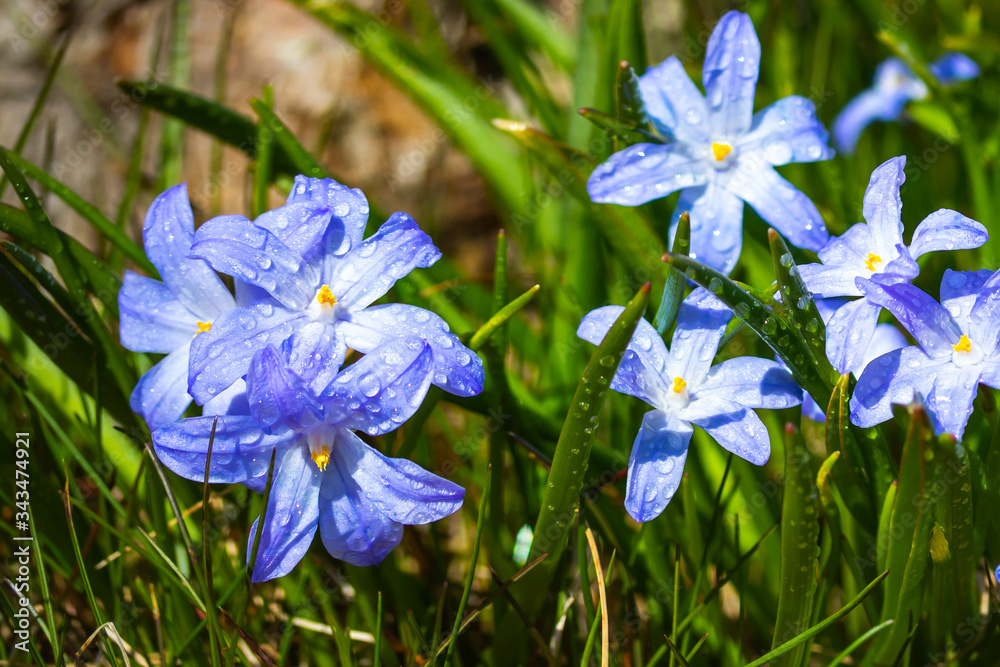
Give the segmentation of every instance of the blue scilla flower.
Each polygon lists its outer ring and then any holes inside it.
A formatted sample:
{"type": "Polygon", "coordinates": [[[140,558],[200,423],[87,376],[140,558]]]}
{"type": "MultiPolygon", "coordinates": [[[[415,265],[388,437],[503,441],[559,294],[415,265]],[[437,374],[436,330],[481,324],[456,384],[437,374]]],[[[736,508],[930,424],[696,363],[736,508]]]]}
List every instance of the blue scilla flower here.
{"type": "Polygon", "coordinates": [[[930,214],[915,229],[909,247],[904,243],[899,190],[905,179],[905,157],[901,156],[886,161],[873,172],[864,196],[862,213],[867,223],[856,223],[841,236],[831,239],[818,253],[822,264],[806,264],[798,268],[807,288],[818,298],[861,297],[837,309],[826,327],[826,352],[831,363],[839,373],[851,373],[860,365],[869,346],[882,306],[865,296],[859,281],[873,279],[885,283],[910,281],[920,273],[915,260],[930,251],[977,248],[989,238],[984,226],[952,210],[942,209],[930,214]]]}
{"type": "Polygon", "coordinates": [[[670,140],[667,144],[639,143],[615,154],[595,169],[588,181],[588,191],[593,201],[634,206],[681,191],[671,226],[673,230],[682,211],[691,212],[691,256],[728,274],[741,254],[743,202],[750,204],[763,219],[799,247],[818,250],[828,238],[825,224],[812,201],[779,175],[773,167],[795,162],[809,162],[830,159],[834,152],[827,146],[828,134],[816,117],[814,103],[801,96],[789,96],[753,115],[754,98],[759,69],[760,45],[749,16],[733,10],[722,18],[708,41],[703,74],[705,97],[688,77],[679,59],[673,56],[640,77],[639,86],[647,110],[658,131],[670,140]]]}
{"type": "MultiPolygon", "coordinates": [[[[299,562],[310,546],[318,528],[326,550],[336,558],[359,566],[379,564],[401,540],[404,525],[426,524],[454,513],[461,505],[465,490],[408,460],[388,458],[363,442],[354,431],[376,436],[394,430],[417,410],[433,379],[435,362],[432,347],[420,337],[393,337],[335,376],[317,396],[303,387],[308,381],[296,374],[291,362],[292,345],[282,350],[269,344],[254,354],[244,396],[234,397],[230,413],[219,416],[213,444],[209,481],[213,483],[242,483],[262,491],[272,451],[276,450],[274,478],[252,578],[256,583],[285,575],[299,562]]],[[[215,417],[203,416],[168,424],[153,433],[153,445],[162,462],[184,478],[204,480],[208,443],[215,417]]],[[[256,531],[256,521],[248,539],[248,557],[256,531]]]]}
{"type": "MultiPolygon", "coordinates": [[[[881,63],[876,69],[872,86],[851,100],[838,115],[833,124],[833,137],[837,149],[845,153],[853,153],[861,134],[868,125],[877,120],[894,121],[901,117],[907,103],[925,99],[929,93],[925,84],[904,62],[896,58],[889,58],[881,63]]],[[[967,56],[959,53],[947,53],[929,66],[929,71],[942,85],[947,86],[977,77],[980,72],[979,66],[967,56]]]]}
{"type": "Polygon", "coordinates": [[[254,222],[234,214],[208,220],[196,233],[190,255],[207,261],[213,268],[251,286],[253,303],[222,315],[192,346],[189,391],[200,404],[208,401],[245,375],[255,351],[290,340],[289,365],[315,394],[326,386],[342,363],[348,348],[365,353],[394,338],[419,335],[434,351],[433,383],[454,394],[468,396],[481,392],[485,376],[481,360],[458,341],[441,318],[425,309],[401,304],[371,305],[414,268],[431,266],[441,254],[410,216],[395,212],[372,237],[363,239],[369,207],[363,194],[329,179],[312,179],[298,176],[285,205],[260,215],[254,222]]]}
{"type": "Polygon", "coordinates": [[[121,343],[127,349],[138,352],[163,353],[168,355],[140,378],[131,396],[130,403],[133,410],[143,416],[152,430],[181,417],[192,400],[188,392],[189,355],[193,342],[210,328],[214,320],[235,307],[235,300],[220,279],[205,261],[188,257],[194,237],[194,222],[185,183],[166,190],[154,200],[147,213],[143,228],[144,251],[162,277],[162,282],[126,270],[119,298],[121,343]]]}
{"type": "Polygon", "coordinates": [[[923,397],[938,435],[948,433],[961,440],[980,383],[1000,389],[1000,352],[997,345],[1000,334],[1000,271],[960,272],[945,270],[940,289],[941,304],[909,283],[882,284],[873,280],[864,284],[867,297],[890,311],[919,343],[886,354],[874,360],[863,372],[857,384],[850,403],[852,421],[863,428],[891,419],[891,405],[909,403],[917,393],[923,397]]]}
{"type": "MultiPolygon", "coordinates": [[[[776,361],[752,357],[735,358],[711,365],[732,312],[706,290],[698,288],[682,303],[669,351],[653,326],[641,319],[610,388],[639,398],[656,408],[644,416],[642,427],[633,444],[629,465],[625,506],[630,515],[639,522],[651,520],[662,512],[676,492],[682,476],[693,425],[700,426],[725,449],[757,465],[763,465],[770,456],[769,434],[753,408],[787,408],[802,403],[802,393],[789,372],[776,361]]],[[[600,343],[624,308],[608,305],[586,314],[576,335],[595,344],[600,343]]]]}
{"type": "MultiPolygon", "coordinates": [[[[892,324],[885,323],[876,325],[869,345],[864,354],[860,365],[853,370],[854,377],[859,377],[867,365],[876,358],[893,350],[905,347],[908,343],[904,335],[892,324]]],[[[827,406],[818,405],[809,393],[804,393],[802,407],[802,414],[811,420],[822,423],[826,421],[827,406]]],[[[828,322],[839,307],[843,306],[847,302],[842,299],[822,299],[814,301],[824,322],[828,322]]]]}

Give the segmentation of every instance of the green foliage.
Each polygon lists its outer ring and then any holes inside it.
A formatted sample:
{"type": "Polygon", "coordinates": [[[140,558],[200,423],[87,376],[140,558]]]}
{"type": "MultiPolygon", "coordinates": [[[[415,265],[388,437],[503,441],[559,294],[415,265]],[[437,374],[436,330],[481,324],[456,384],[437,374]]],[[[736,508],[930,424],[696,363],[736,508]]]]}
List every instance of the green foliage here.
{"type": "MultiPolygon", "coordinates": [[[[67,42],[52,54],[27,119],[1,153],[0,207],[0,384],[4,443],[30,432],[31,631],[26,654],[11,648],[20,602],[11,552],[18,529],[4,520],[0,661],[60,665],[101,658],[111,664],[492,665],[597,665],[606,650],[609,665],[997,665],[1000,645],[992,567],[1000,560],[1000,427],[995,394],[983,386],[962,444],[936,437],[919,402],[875,430],[850,424],[851,376],[838,376],[826,360],[823,322],[796,269],[816,257],[789,246],[747,207],[742,260],[732,276],[720,275],[689,256],[689,220],[683,215],[671,242],[667,229],[676,197],[633,208],[591,203],[585,181],[596,164],[625,145],[666,142],[645,113],[636,78],[665,54],[676,53],[697,81],[707,35],[722,11],[710,3],[682,3],[683,16],[664,33],[660,7],[632,0],[537,3],[533,0],[462,0],[448,7],[463,19],[447,23],[436,2],[388,2],[384,12],[337,0],[292,0],[310,19],[334,33],[414,102],[477,171],[501,225],[492,277],[469,274],[449,257],[398,282],[390,298],[436,311],[487,362],[487,390],[479,397],[457,398],[435,390],[401,431],[374,441],[382,451],[413,460],[467,488],[464,511],[447,521],[407,530],[402,544],[377,568],[358,568],[333,560],[318,541],[291,575],[261,585],[249,582],[260,537],[249,529],[266,506],[272,472],[263,498],[239,485],[209,485],[181,479],[161,467],[127,401],[136,381],[158,358],[124,351],[117,341],[118,293],[124,268],[157,276],[141,249],[142,206],[163,187],[198,173],[183,149],[192,129],[253,159],[245,209],[226,213],[256,214],[298,174],[337,177],[338,169],[305,147],[269,88],[245,107],[224,105],[225,39],[212,100],[193,91],[190,2],[172,4],[164,80],[117,83],[142,114],[126,170],[107,169],[108,193],[124,192],[119,202],[90,202],[69,187],[74,182],[28,152],[51,91],[59,89],[67,42]],[[680,489],[663,515],[640,527],[623,510],[624,480],[644,405],[607,390],[638,317],[648,316],[667,340],[689,281],[711,290],[736,313],[718,357],[777,355],[827,414],[825,425],[802,419],[798,409],[760,413],[772,436],[772,460],[757,469],[695,432],[680,489]],[[629,302],[625,312],[597,351],[574,336],[582,314],[601,305],[629,302]],[[55,198],[87,225],[70,233],[51,224],[55,198]],[[496,74],[480,77],[466,51],[470,39],[496,63],[496,74]]],[[[873,125],[853,156],[780,170],[816,203],[831,230],[841,232],[860,219],[861,196],[872,169],[890,156],[909,153],[903,217],[908,229],[938,207],[954,208],[993,227],[1000,182],[1000,104],[996,97],[1000,10],[987,3],[968,9],[949,1],[844,3],[823,0],[794,7],[752,0],[746,4],[765,46],[756,109],[790,93],[809,96],[827,126],[888,54],[903,57],[928,84],[931,95],[906,109],[913,123],[873,125]],[[985,66],[982,79],[950,90],[929,79],[926,62],[958,47],[985,66]]],[[[982,250],[924,259],[917,285],[935,295],[943,268],[996,268],[1000,233],[982,250]]],[[[3,482],[0,509],[18,511],[16,489],[3,482]]],[[[387,201],[372,201],[372,227],[381,223],[387,201]]]]}

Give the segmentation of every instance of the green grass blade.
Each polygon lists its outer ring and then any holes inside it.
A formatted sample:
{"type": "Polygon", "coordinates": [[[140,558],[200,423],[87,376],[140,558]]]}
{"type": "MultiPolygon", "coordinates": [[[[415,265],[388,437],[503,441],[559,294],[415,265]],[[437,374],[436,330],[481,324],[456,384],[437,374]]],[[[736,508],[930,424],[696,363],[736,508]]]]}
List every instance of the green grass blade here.
{"type": "Polygon", "coordinates": [[[464,615],[475,577],[475,571],[478,559],[490,491],[492,475],[492,468],[487,468],[478,515],[475,535],[473,543],[473,549],[470,561],[469,572],[466,579],[462,595],[451,634],[451,640],[448,645],[444,663],[445,667],[449,667],[461,628],[461,621],[464,615]]]}
{"type": "Polygon", "coordinates": [[[519,589],[526,602],[524,606],[530,615],[536,615],[549,588],[548,583],[559,560],[580,502],[580,495],[597,424],[597,418],[605,402],[609,385],[616,372],[638,322],[642,317],[648,301],[650,286],[647,282],[635,295],[593,354],[577,387],[557,444],[541,504],[541,510],[535,525],[529,559],[544,553],[550,554],[547,564],[537,569],[530,578],[531,586],[524,584],[519,589]]]}
{"type": "MultiPolygon", "coordinates": [[[[168,84],[178,88],[187,88],[190,79],[191,61],[189,38],[189,26],[191,9],[189,0],[172,0],[170,43],[167,51],[168,61],[168,84]]],[[[181,182],[183,168],[185,124],[176,119],[168,118],[162,123],[161,132],[158,181],[160,192],[181,182]]]]}
{"type": "MultiPolygon", "coordinates": [[[[275,149],[282,151],[294,167],[296,173],[315,178],[329,178],[330,174],[297,139],[291,131],[281,120],[267,103],[258,99],[250,99],[250,105],[258,116],[261,127],[270,129],[276,143],[275,149]]],[[[258,132],[258,146],[261,137],[258,132]]]]}
{"type": "MultiPolygon", "coordinates": [[[[233,110],[202,97],[167,85],[153,82],[123,81],[117,84],[122,91],[145,106],[182,121],[186,125],[202,131],[242,151],[252,158],[256,158],[257,148],[257,124],[233,110]]],[[[298,174],[294,162],[277,146],[272,160],[276,172],[291,175],[298,174]]]]}
{"type": "Polygon", "coordinates": [[[824,630],[834,624],[853,610],[884,580],[889,573],[883,572],[842,608],[819,623],[799,635],[748,664],[747,667],[760,667],[771,662],[776,658],[788,652],[819,634],[824,630]]]}
{"type": "MultiPolygon", "coordinates": [[[[819,494],[811,463],[812,457],[800,433],[791,423],[785,427],[785,482],[781,520],[781,569],[777,616],[772,646],[773,650],[809,626],[812,616],[812,606],[817,584],[817,561],[819,533],[819,494]]],[[[772,662],[776,667],[796,667],[804,665],[810,653],[811,642],[805,640],[772,662]]]]}
{"type": "Polygon", "coordinates": [[[121,228],[105,216],[101,211],[78,195],[67,186],[51,176],[44,170],[36,166],[14,153],[8,153],[11,160],[25,175],[37,181],[58,197],[76,212],[98,232],[151,277],[158,278],[159,274],[140,247],[129,238],[121,228]]]}
{"type": "MultiPolygon", "coordinates": [[[[251,209],[251,217],[256,218],[268,209],[268,189],[272,176],[272,158],[275,133],[268,124],[263,122],[258,124],[256,145],[257,151],[254,167],[253,185],[253,195],[251,209]]],[[[265,86],[261,103],[264,108],[270,109],[273,105],[273,93],[270,86],[265,86]]]]}
{"type": "Polygon", "coordinates": [[[863,644],[887,628],[893,625],[894,621],[890,619],[871,628],[855,640],[843,651],[837,655],[827,667],[836,667],[841,664],[855,651],[863,644]]]}
{"type": "MultiPolygon", "coordinates": [[[[683,299],[686,286],[685,275],[671,265],[665,281],[663,295],[654,322],[656,330],[662,335],[673,325],[683,299]]],[[[690,216],[688,212],[683,212],[679,219],[671,249],[672,254],[687,255],[690,249],[690,216]]]]}
{"type": "Polygon", "coordinates": [[[494,0],[502,15],[510,21],[524,41],[545,54],[558,66],[567,71],[571,71],[575,67],[576,57],[576,47],[572,37],[563,29],[543,13],[539,6],[526,0],[494,0]]]}

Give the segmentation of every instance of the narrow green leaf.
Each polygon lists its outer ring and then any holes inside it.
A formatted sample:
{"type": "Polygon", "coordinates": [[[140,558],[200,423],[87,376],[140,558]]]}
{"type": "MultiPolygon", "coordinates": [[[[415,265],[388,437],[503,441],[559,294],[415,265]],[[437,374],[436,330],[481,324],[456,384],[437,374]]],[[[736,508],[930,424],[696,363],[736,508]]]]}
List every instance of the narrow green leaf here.
{"type": "MultiPolygon", "coordinates": [[[[72,37],[72,32],[67,32],[63,39],[61,44],[47,72],[45,79],[25,122],[14,144],[13,153],[20,154],[24,148],[35,124],[41,113],[72,37]]],[[[6,173],[0,179],[0,197],[2,197],[8,182],[6,173]]]]}
{"type": "Polygon", "coordinates": [[[883,572],[848,603],[839,610],[822,621],[799,635],[748,664],[747,667],[760,667],[771,662],[776,658],[790,651],[803,643],[808,641],[838,621],[849,613],[855,608],[885,579],[889,572],[883,572]]]}
{"type": "Polygon", "coordinates": [[[8,153],[10,158],[26,176],[37,181],[58,197],[77,213],[105,238],[151,277],[158,278],[159,274],[140,247],[129,238],[122,229],[105,216],[101,211],[78,195],[67,186],[51,176],[45,171],[14,153],[8,153]]]}
{"type": "MultiPolygon", "coordinates": [[[[318,163],[311,153],[304,147],[268,104],[258,99],[250,99],[250,105],[258,116],[261,127],[269,129],[272,133],[276,143],[294,166],[295,173],[315,178],[330,178],[330,173],[318,163]]],[[[258,146],[261,138],[259,131],[258,136],[258,146]]]]}
{"type": "Polygon", "coordinates": [[[663,260],[684,273],[687,278],[704,287],[724,303],[777,353],[791,370],[798,383],[821,405],[828,402],[832,389],[831,379],[811,362],[812,354],[803,332],[793,322],[786,306],[776,302],[767,303],[761,298],[763,294],[754,294],[740,286],[724,274],[685,255],[671,253],[663,256],[663,260]]]}
{"type": "MultiPolygon", "coordinates": [[[[768,228],[768,237],[777,283],[790,320],[796,327],[807,344],[806,348],[811,352],[810,359],[820,375],[826,377],[831,387],[840,376],[830,364],[826,352],[826,335],[825,326],[811,294],[802,280],[790,249],[782,237],[772,228],[768,228]]],[[[813,397],[821,401],[823,397],[813,397]]]]}
{"type": "Polygon", "coordinates": [[[461,622],[467,605],[475,575],[475,570],[477,565],[488,502],[492,476],[492,468],[487,468],[478,515],[475,535],[469,569],[462,595],[451,634],[451,640],[448,645],[444,663],[445,667],[449,667],[461,628],[461,622]]]}
{"type": "Polygon", "coordinates": [[[896,623],[882,643],[878,652],[879,660],[891,661],[902,651],[907,640],[911,615],[915,622],[919,620],[925,573],[927,568],[931,530],[934,521],[938,488],[937,463],[931,444],[933,430],[923,405],[915,404],[910,407],[910,426],[902,456],[896,500],[890,520],[887,563],[891,573],[887,581],[882,620],[895,619],[896,623]]]}
{"type": "MultiPolygon", "coordinates": [[[[781,568],[777,615],[772,643],[772,650],[807,629],[812,618],[812,606],[817,584],[817,563],[819,532],[819,495],[811,463],[812,457],[797,428],[791,424],[785,426],[785,481],[781,520],[781,568]]],[[[775,658],[773,665],[793,667],[804,665],[810,653],[811,642],[807,638],[784,654],[775,658]]]]}
{"type": "Polygon", "coordinates": [[[548,56],[558,66],[567,71],[573,70],[576,59],[576,47],[570,34],[557,23],[545,15],[540,6],[525,0],[495,0],[496,5],[517,30],[523,40],[548,56]]]}
{"type": "MultiPolygon", "coordinates": [[[[943,506],[943,529],[951,554],[948,564],[949,572],[945,589],[952,604],[952,618],[957,623],[965,623],[967,619],[979,619],[979,613],[976,580],[977,554],[974,550],[974,532],[972,491],[970,465],[968,453],[963,445],[945,441],[939,448],[941,455],[941,465],[944,472],[944,493],[941,499],[943,506]]],[[[956,627],[954,632],[960,632],[962,628],[956,627]]]]}
{"type": "Polygon", "coordinates": [[[592,123],[618,142],[622,148],[640,143],[665,143],[663,139],[643,129],[630,126],[611,115],[592,108],[582,108],[578,110],[578,114],[592,123]]]}
{"type": "Polygon", "coordinates": [[[469,340],[468,346],[473,350],[477,350],[499,330],[507,320],[533,300],[540,289],[540,285],[534,285],[521,295],[496,312],[493,316],[476,331],[469,340]]]}
{"type": "MultiPolygon", "coordinates": [[[[168,83],[177,88],[187,88],[190,79],[191,59],[188,31],[191,11],[190,0],[174,0],[171,9],[170,44],[167,51],[168,65],[168,83]]],[[[181,182],[183,165],[185,124],[176,119],[168,118],[162,122],[159,160],[160,166],[158,177],[159,189],[164,190],[181,182]]]]}
{"type": "MultiPolygon", "coordinates": [[[[142,105],[173,117],[226,143],[237,148],[255,160],[257,151],[257,124],[250,119],[226,107],[192,93],[154,82],[120,81],[117,85],[124,92],[142,105]]],[[[276,172],[291,175],[298,174],[295,164],[284,151],[277,147],[272,161],[276,172]]]]}
{"type": "MultiPolygon", "coordinates": [[[[665,282],[663,294],[654,322],[655,327],[662,336],[673,324],[684,297],[686,282],[684,274],[671,264],[665,282]]],[[[690,213],[686,211],[680,215],[671,249],[672,253],[680,255],[688,255],[690,248],[690,213]]]]}
{"type": "MultiPolygon", "coordinates": [[[[267,123],[258,123],[256,144],[257,150],[254,167],[253,192],[251,211],[253,219],[268,210],[268,190],[272,175],[272,158],[275,133],[267,123]]],[[[270,110],[273,104],[273,94],[270,86],[264,86],[263,99],[259,105],[270,110]]]]}
{"type": "Polygon", "coordinates": [[[854,641],[843,651],[835,657],[827,667],[836,667],[841,664],[855,651],[863,644],[879,633],[892,625],[894,621],[890,619],[871,628],[854,641]]]}
{"type": "Polygon", "coordinates": [[[618,369],[627,346],[648,302],[650,286],[647,282],[638,292],[615,322],[592,356],[577,387],[557,444],[541,504],[541,510],[535,525],[529,559],[544,553],[551,555],[546,564],[536,570],[519,589],[527,612],[531,618],[538,612],[565,545],[567,537],[579,509],[580,495],[597,424],[598,416],[604,404],[610,383],[618,369]]]}

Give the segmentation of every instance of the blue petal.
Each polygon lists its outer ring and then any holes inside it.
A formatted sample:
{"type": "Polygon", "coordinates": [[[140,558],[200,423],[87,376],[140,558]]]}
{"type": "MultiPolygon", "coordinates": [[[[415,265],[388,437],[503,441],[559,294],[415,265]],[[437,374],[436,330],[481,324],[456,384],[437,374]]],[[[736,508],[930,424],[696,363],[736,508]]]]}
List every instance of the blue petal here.
{"type": "Polygon", "coordinates": [[[968,420],[973,410],[973,404],[978,388],[981,371],[980,367],[959,368],[951,366],[936,373],[932,387],[926,398],[926,405],[934,423],[936,436],[947,433],[955,436],[957,440],[961,441],[968,420]]]}
{"type": "Polygon", "coordinates": [[[434,264],[442,255],[427,235],[408,214],[397,212],[392,215],[376,233],[328,267],[330,271],[324,279],[341,305],[349,310],[360,310],[386,293],[398,279],[402,278],[415,268],[425,268],[434,264]]]}
{"type": "Polygon", "coordinates": [[[203,404],[202,414],[206,416],[223,415],[240,415],[247,416],[251,415],[246,393],[246,383],[243,379],[239,379],[228,388],[203,404]]]}
{"type": "Polygon", "coordinates": [[[634,206],[664,197],[680,189],[701,185],[707,182],[710,168],[704,155],[697,152],[690,145],[683,143],[661,144],[637,144],[615,153],[591,173],[587,183],[587,191],[594,202],[634,206]]]}
{"type": "Polygon", "coordinates": [[[625,505],[627,511],[636,521],[643,522],[654,519],[664,510],[676,492],[682,479],[688,447],[693,430],[689,424],[660,410],[646,412],[641,427],[632,447],[628,472],[625,505]]]}
{"type": "Polygon", "coordinates": [[[903,224],[901,218],[902,203],[898,192],[905,179],[905,156],[899,156],[888,160],[873,171],[863,199],[863,217],[868,223],[873,247],[868,251],[884,257],[896,257],[896,245],[903,243],[903,224]]]}
{"type": "Polygon", "coordinates": [[[978,64],[966,55],[955,52],[950,52],[940,57],[928,66],[931,74],[943,85],[948,86],[959,82],[977,78],[980,74],[980,68],[978,64]]]}
{"type": "MultiPolygon", "coordinates": [[[[267,474],[272,450],[278,449],[278,462],[286,448],[301,442],[301,435],[286,429],[274,435],[266,435],[251,417],[238,415],[219,416],[212,449],[212,457],[209,481],[213,483],[238,483],[267,474]]],[[[184,478],[199,481],[204,480],[208,446],[216,416],[203,416],[170,423],[154,431],[152,437],[154,448],[161,461],[170,469],[184,478]]]]}
{"type": "MultiPolygon", "coordinates": [[[[316,532],[319,520],[320,486],[323,474],[311,459],[305,446],[296,446],[288,449],[277,464],[252,577],[253,582],[261,582],[287,575],[307,552],[316,532]]],[[[258,519],[249,532],[247,557],[249,562],[255,536],[258,519]]]]}
{"type": "Polygon", "coordinates": [[[335,235],[327,235],[325,252],[335,255],[341,255],[361,243],[368,219],[369,209],[368,201],[361,190],[349,188],[331,179],[308,178],[302,175],[297,175],[287,200],[288,205],[308,203],[317,210],[328,210],[344,232],[339,238],[335,235]]]}
{"type": "Polygon", "coordinates": [[[287,246],[275,235],[239,215],[226,215],[211,219],[201,226],[195,235],[195,241],[191,248],[191,255],[206,260],[218,271],[265,290],[276,299],[290,308],[304,308],[314,296],[319,286],[319,275],[314,268],[303,263],[298,253],[287,246]]]}
{"type": "Polygon", "coordinates": [[[380,512],[372,501],[367,498],[353,478],[351,470],[342,468],[335,456],[323,477],[320,493],[320,533],[324,546],[333,557],[357,566],[377,566],[402,540],[403,524],[393,521],[380,512]]]}
{"type": "Polygon", "coordinates": [[[694,396],[709,395],[733,402],[752,408],[766,408],[775,409],[792,407],[802,403],[802,391],[786,368],[781,363],[771,360],[754,357],[737,357],[722,362],[712,367],[704,382],[694,387],[694,396]]]}
{"type": "Polygon", "coordinates": [[[954,350],[952,346],[958,343],[962,332],[947,310],[940,305],[931,297],[909,283],[885,285],[870,280],[858,279],[859,287],[866,295],[868,300],[889,310],[903,327],[916,339],[927,353],[934,357],[950,357],[954,350]]]}
{"type": "Polygon", "coordinates": [[[951,314],[952,318],[962,331],[972,334],[971,315],[980,293],[994,274],[991,270],[969,271],[955,271],[945,268],[940,285],[940,303],[951,314]]]}
{"type": "Polygon", "coordinates": [[[696,288],[681,304],[666,366],[668,380],[679,377],[692,387],[698,387],[707,374],[717,351],[719,343],[732,316],[731,311],[719,300],[703,288],[696,288]]]}
{"type": "Polygon", "coordinates": [[[385,343],[342,371],[323,393],[327,424],[363,431],[372,436],[390,432],[409,419],[420,405],[429,388],[433,372],[433,354],[429,345],[420,338],[411,337],[392,340],[385,343]]]}
{"type": "Polygon", "coordinates": [[[392,338],[417,336],[424,339],[431,347],[434,359],[434,370],[433,383],[452,394],[460,396],[471,396],[479,394],[483,390],[485,379],[484,363],[477,355],[461,343],[456,335],[450,332],[447,323],[437,315],[419,307],[401,304],[387,304],[368,308],[352,314],[350,320],[341,322],[338,327],[343,333],[347,346],[362,353],[367,353],[392,338]]]}
{"type": "Polygon", "coordinates": [[[708,132],[708,111],[702,94],[688,76],[680,60],[675,56],[670,56],[658,66],[649,68],[639,79],[639,88],[648,114],[662,133],[682,141],[692,143],[708,143],[712,140],[708,132]]]}
{"type": "Polygon", "coordinates": [[[325,207],[317,207],[313,202],[305,201],[289,204],[264,212],[253,221],[253,225],[268,232],[306,264],[325,251],[327,236],[331,245],[339,247],[345,245],[344,231],[338,220],[334,221],[331,211],[325,207]]]}
{"type": "Polygon", "coordinates": [[[892,91],[870,89],[864,91],[851,100],[841,111],[834,121],[832,128],[834,143],[839,151],[848,155],[854,152],[861,135],[867,126],[876,120],[891,121],[899,117],[910,97],[904,90],[892,91]]]}
{"type": "Polygon", "coordinates": [[[164,283],[126,270],[118,298],[120,315],[120,342],[127,349],[138,352],[168,353],[183,346],[188,346],[197,331],[197,318],[164,283]]]}
{"type": "Polygon", "coordinates": [[[289,368],[305,383],[305,387],[318,397],[336,376],[346,357],[347,346],[339,326],[314,321],[302,324],[296,328],[294,332],[282,345],[282,353],[288,361],[289,368]]]}
{"type": "Polygon", "coordinates": [[[419,525],[433,522],[452,514],[461,508],[465,492],[463,488],[425,470],[415,463],[406,459],[388,458],[366,444],[355,433],[342,429],[338,433],[334,455],[337,459],[338,470],[348,471],[366,499],[374,505],[376,509],[392,521],[407,525],[419,525]]]}
{"type": "Polygon", "coordinates": [[[908,346],[908,342],[905,336],[892,324],[885,323],[876,325],[874,333],[866,351],[862,363],[853,370],[854,375],[859,377],[867,366],[879,357],[892,351],[908,346]]]}
{"type": "Polygon", "coordinates": [[[246,394],[251,414],[265,432],[270,433],[281,427],[288,427],[303,432],[317,425],[322,419],[322,409],[312,392],[306,388],[302,379],[292,371],[287,362],[272,344],[255,353],[252,359],[246,379],[246,394]]]}
{"type": "Polygon", "coordinates": [[[670,231],[672,238],[681,214],[686,211],[690,213],[691,237],[690,256],[726,274],[732,271],[740,255],[742,242],[743,200],[718,184],[714,180],[707,185],[683,190],[674,211],[670,231]]]}
{"type": "Polygon", "coordinates": [[[914,232],[909,249],[911,257],[915,259],[928,252],[934,251],[978,248],[988,240],[989,234],[983,225],[955,211],[941,208],[927,216],[918,226],[914,232]]]}
{"type": "Polygon", "coordinates": [[[189,359],[189,346],[181,346],[169,354],[142,376],[136,385],[130,397],[130,407],[137,413],[142,415],[151,430],[180,418],[192,401],[187,390],[189,359]]]}
{"type": "Polygon", "coordinates": [[[802,415],[807,418],[817,423],[826,423],[826,415],[825,411],[808,393],[804,393],[802,405],[802,415]]]}
{"type": "MultiPolygon", "coordinates": [[[[990,276],[979,290],[974,304],[969,314],[968,323],[969,334],[973,338],[974,344],[978,344],[986,354],[993,355],[1000,336],[1000,270],[990,276]]],[[[981,278],[985,271],[980,271],[977,277],[981,278]]]]}
{"type": "Polygon", "coordinates": [[[187,195],[186,184],[180,184],[167,190],[154,199],[147,213],[143,228],[144,249],[147,256],[158,270],[164,282],[183,304],[202,321],[210,321],[221,313],[234,307],[233,297],[206,262],[188,257],[194,234],[194,221],[187,195]]]}
{"type": "Polygon", "coordinates": [[[856,288],[855,280],[858,274],[856,271],[847,269],[839,265],[807,264],[799,266],[799,274],[808,290],[819,299],[828,299],[833,297],[860,296],[860,291],[856,288]]]}
{"type": "Polygon", "coordinates": [[[829,134],[815,116],[815,103],[801,96],[790,96],[779,100],[753,116],[752,129],[737,143],[740,153],[750,151],[759,152],[770,164],[778,166],[794,162],[810,162],[831,159],[835,153],[828,145],[829,134]]]}
{"type": "Polygon", "coordinates": [[[752,206],[761,218],[777,230],[795,246],[817,251],[827,243],[829,236],[824,221],[813,203],[808,197],[779,175],[771,166],[756,161],[738,162],[738,170],[726,184],[726,188],[752,206]]]}
{"type": "MultiPolygon", "coordinates": [[[[663,374],[666,368],[668,351],[659,334],[645,319],[640,319],[628,345],[622,361],[611,383],[612,390],[637,397],[652,405],[662,405],[669,388],[664,382],[663,374]]],[[[620,306],[605,306],[592,311],[585,316],[578,327],[577,336],[597,346],[601,343],[615,321],[625,309],[620,306]]]]}
{"type": "Polygon", "coordinates": [[[703,80],[714,131],[724,138],[734,138],[746,132],[751,126],[755,90],[759,72],[761,48],[750,17],[737,11],[731,11],[722,17],[710,36],[703,68],[703,80]]]}
{"type": "Polygon", "coordinates": [[[930,392],[936,373],[950,364],[950,359],[931,359],[919,346],[911,346],[892,351],[877,358],[867,365],[858,380],[850,401],[851,419],[854,424],[866,428],[890,420],[892,416],[891,405],[896,404],[909,404],[917,393],[926,397],[930,392]]]}
{"type": "MultiPolygon", "coordinates": [[[[840,266],[861,272],[868,254],[873,248],[872,232],[866,223],[854,223],[845,233],[838,237],[832,237],[817,254],[823,263],[830,266],[840,266]]],[[[864,275],[870,273],[866,269],[864,275]]]]}
{"type": "Polygon", "coordinates": [[[694,401],[679,413],[679,417],[701,427],[726,450],[756,465],[763,465],[767,462],[770,452],[770,444],[768,431],[754,411],[739,404],[712,396],[694,401]]]}
{"type": "Polygon", "coordinates": [[[256,351],[270,344],[278,345],[291,335],[297,323],[303,317],[301,313],[288,310],[269,298],[245,308],[240,308],[224,314],[213,323],[210,331],[197,335],[191,346],[191,364],[188,390],[198,403],[202,404],[226,389],[246,374],[251,358],[256,351]]]}
{"type": "Polygon", "coordinates": [[[880,305],[863,298],[849,302],[838,309],[826,325],[826,353],[831,364],[841,374],[849,373],[862,364],[873,335],[881,309],[880,305]]]}

